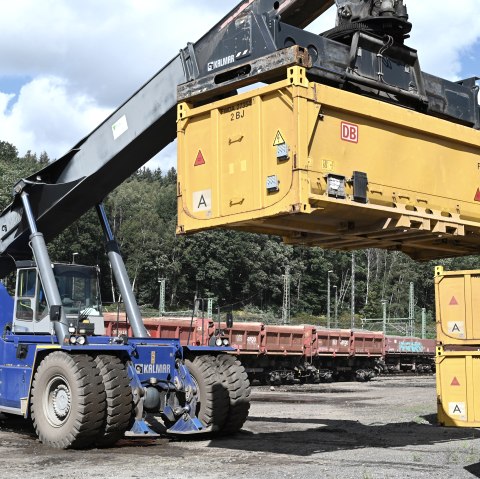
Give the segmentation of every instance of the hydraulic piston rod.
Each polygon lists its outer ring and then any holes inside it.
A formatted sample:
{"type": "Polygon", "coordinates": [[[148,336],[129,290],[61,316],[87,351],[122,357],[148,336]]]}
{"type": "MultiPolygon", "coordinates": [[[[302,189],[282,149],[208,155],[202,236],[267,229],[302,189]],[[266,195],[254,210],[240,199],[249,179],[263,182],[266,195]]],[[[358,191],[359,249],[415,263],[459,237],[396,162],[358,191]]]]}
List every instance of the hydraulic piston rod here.
{"type": "Polygon", "coordinates": [[[134,337],[140,338],[149,336],[143,322],[139,308],[133,293],[132,287],[127,273],[123,259],[120,253],[119,248],[109,224],[103,204],[99,203],[96,207],[97,212],[103,229],[106,240],[106,247],[107,253],[112,269],[116,281],[125,304],[127,315],[130,321],[134,337]]]}
{"type": "MultiPolygon", "coordinates": [[[[43,235],[38,231],[34,216],[29,202],[28,193],[22,191],[21,198],[25,214],[31,233],[30,238],[30,242],[34,257],[40,276],[47,301],[49,306],[58,305],[62,304],[60,295],[53,271],[51,262],[43,235]]],[[[68,335],[68,324],[62,307],[60,321],[53,321],[53,327],[59,343],[63,344],[66,336],[68,335]]]]}

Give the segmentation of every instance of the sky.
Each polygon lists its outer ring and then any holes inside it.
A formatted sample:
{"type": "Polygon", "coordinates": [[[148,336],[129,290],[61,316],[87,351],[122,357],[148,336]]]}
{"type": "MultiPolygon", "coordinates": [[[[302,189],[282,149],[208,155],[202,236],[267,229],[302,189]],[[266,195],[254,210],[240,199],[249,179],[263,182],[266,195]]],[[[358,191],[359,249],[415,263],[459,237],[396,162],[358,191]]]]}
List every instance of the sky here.
{"type": "MultiPolygon", "coordinates": [[[[100,123],[191,41],[196,41],[237,4],[236,0],[55,0],[0,0],[0,140],[14,144],[22,155],[29,151],[39,154],[45,151],[52,158],[59,158],[100,123]]],[[[480,75],[480,16],[478,12],[478,0],[463,0],[459,3],[448,0],[406,0],[414,28],[408,45],[418,50],[422,70],[452,80],[480,75]]],[[[176,146],[174,142],[147,164],[152,168],[159,167],[164,171],[176,164],[176,146]]],[[[335,25],[335,10],[331,9],[306,29],[319,34],[335,25]]]]}

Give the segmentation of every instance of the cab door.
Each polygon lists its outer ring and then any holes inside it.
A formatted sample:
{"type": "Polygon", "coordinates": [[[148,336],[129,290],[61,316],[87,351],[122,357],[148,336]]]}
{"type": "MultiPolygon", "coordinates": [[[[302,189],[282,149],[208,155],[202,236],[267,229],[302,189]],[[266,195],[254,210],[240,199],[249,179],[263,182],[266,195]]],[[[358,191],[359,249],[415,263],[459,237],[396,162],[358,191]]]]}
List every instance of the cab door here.
{"type": "Polygon", "coordinates": [[[47,316],[48,310],[46,301],[36,267],[34,268],[18,269],[17,276],[16,293],[15,297],[13,330],[17,333],[49,332],[49,322],[47,316]],[[41,322],[43,327],[38,327],[41,322]]]}

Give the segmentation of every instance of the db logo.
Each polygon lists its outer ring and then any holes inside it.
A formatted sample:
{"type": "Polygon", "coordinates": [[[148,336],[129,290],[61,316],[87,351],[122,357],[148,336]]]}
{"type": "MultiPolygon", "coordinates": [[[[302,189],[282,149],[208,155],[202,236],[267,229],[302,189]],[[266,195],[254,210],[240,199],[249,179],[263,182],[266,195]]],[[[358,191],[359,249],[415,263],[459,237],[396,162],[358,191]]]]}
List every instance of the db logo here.
{"type": "Polygon", "coordinates": [[[354,143],[358,143],[359,139],[359,129],[358,125],[342,122],[341,125],[341,138],[342,140],[354,143]]]}

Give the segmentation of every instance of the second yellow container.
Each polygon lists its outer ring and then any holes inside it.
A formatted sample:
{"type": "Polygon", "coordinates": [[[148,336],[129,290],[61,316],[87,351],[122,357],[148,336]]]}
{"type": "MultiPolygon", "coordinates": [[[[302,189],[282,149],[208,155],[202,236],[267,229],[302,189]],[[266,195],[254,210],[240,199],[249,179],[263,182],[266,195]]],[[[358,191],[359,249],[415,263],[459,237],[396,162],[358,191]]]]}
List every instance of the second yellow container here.
{"type": "Polygon", "coordinates": [[[438,402],[438,421],[440,425],[462,427],[480,427],[480,351],[445,351],[441,347],[437,348],[436,365],[437,396],[438,402]]]}
{"type": "Polygon", "coordinates": [[[436,267],[435,272],[435,291],[436,309],[437,339],[441,345],[480,345],[480,270],[471,270],[447,272],[441,267],[436,267]]]}

